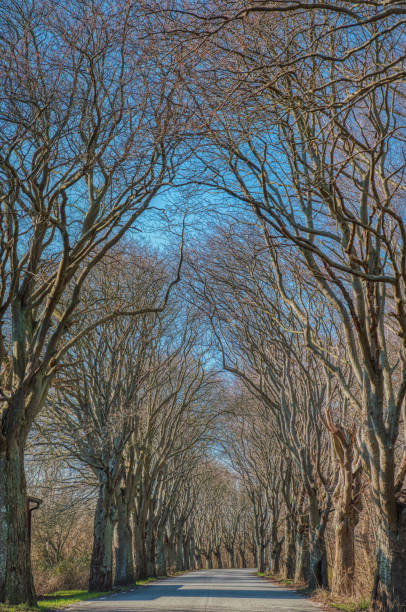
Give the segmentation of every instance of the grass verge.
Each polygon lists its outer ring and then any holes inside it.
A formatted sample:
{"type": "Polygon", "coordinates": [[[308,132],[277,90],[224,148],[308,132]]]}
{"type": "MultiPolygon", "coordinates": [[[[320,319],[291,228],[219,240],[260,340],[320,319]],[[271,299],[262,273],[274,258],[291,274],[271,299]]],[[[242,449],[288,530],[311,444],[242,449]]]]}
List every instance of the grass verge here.
{"type": "MultiPolygon", "coordinates": [[[[38,607],[33,607],[23,604],[11,606],[0,604],[0,612],[53,612],[79,602],[108,595],[117,591],[117,589],[113,591],[101,592],[89,592],[85,590],[65,590],[57,591],[53,593],[38,597],[38,607]]],[[[166,577],[150,577],[146,579],[137,580],[135,585],[118,589],[124,591],[135,586],[144,585],[166,577]]],[[[180,571],[169,574],[173,576],[183,574],[187,571],[180,571]]]]}
{"type": "Polygon", "coordinates": [[[337,597],[337,596],[333,597],[330,592],[323,589],[320,589],[313,593],[313,599],[320,603],[333,609],[340,610],[347,612],[360,612],[370,610],[370,601],[365,599],[337,597]]]}
{"type": "Polygon", "coordinates": [[[83,590],[62,590],[38,598],[38,607],[33,608],[23,604],[14,606],[9,606],[0,604],[0,612],[28,612],[32,611],[41,612],[51,612],[79,602],[107,595],[112,592],[90,592],[83,590]]]}
{"type": "Polygon", "coordinates": [[[370,611],[370,601],[365,599],[333,597],[330,592],[324,589],[319,589],[316,591],[310,591],[305,584],[295,583],[290,579],[285,579],[275,575],[271,575],[267,573],[263,574],[257,572],[258,575],[291,589],[295,590],[304,596],[323,605],[324,609],[335,610],[341,610],[347,612],[355,612],[370,611]]]}

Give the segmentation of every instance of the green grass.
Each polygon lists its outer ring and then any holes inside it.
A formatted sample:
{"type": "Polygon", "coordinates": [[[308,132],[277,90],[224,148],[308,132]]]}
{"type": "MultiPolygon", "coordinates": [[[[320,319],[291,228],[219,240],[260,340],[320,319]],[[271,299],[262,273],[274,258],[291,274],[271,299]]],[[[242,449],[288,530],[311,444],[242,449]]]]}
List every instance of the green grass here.
{"type": "Polygon", "coordinates": [[[62,590],[38,598],[38,608],[33,608],[23,604],[14,606],[0,605],[0,612],[26,612],[35,610],[37,612],[50,612],[56,609],[63,608],[69,605],[82,601],[91,599],[111,593],[112,592],[90,592],[83,590],[62,590]]]}
{"type": "Polygon", "coordinates": [[[348,612],[358,612],[364,610],[368,610],[370,605],[370,601],[363,600],[363,601],[356,603],[357,602],[341,603],[333,603],[331,604],[334,608],[348,612]]]}
{"type": "Polygon", "coordinates": [[[155,581],[158,579],[155,577],[147,577],[149,578],[138,580],[136,581],[136,585],[142,585],[147,584],[151,582],[155,581]]]}
{"type": "Polygon", "coordinates": [[[43,611],[47,611],[65,607],[72,604],[102,596],[112,592],[89,592],[85,590],[64,590],[62,591],[58,591],[44,596],[38,599],[38,608],[43,611]]]}

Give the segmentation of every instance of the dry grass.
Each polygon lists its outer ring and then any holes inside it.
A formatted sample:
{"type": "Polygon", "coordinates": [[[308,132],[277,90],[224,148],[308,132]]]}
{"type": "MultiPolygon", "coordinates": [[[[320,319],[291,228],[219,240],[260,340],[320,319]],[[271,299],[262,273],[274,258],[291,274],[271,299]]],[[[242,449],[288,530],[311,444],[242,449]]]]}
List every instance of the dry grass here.
{"type": "Polygon", "coordinates": [[[319,589],[312,594],[312,599],[332,610],[343,610],[349,612],[357,612],[370,610],[370,602],[364,599],[360,599],[356,597],[350,598],[346,597],[332,596],[331,592],[324,589],[319,589]]]}

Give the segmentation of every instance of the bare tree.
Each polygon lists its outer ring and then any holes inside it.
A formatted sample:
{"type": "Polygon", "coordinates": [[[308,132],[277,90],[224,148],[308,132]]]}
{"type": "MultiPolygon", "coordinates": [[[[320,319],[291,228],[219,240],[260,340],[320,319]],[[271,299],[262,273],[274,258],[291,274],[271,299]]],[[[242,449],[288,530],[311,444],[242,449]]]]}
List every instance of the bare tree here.
{"type": "Polygon", "coordinates": [[[207,173],[200,180],[226,195],[228,200],[248,207],[259,220],[281,296],[307,331],[306,344],[336,380],[355,411],[363,416],[359,447],[373,491],[374,510],[378,516],[377,569],[373,598],[376,609],[390,610],[399,608],[406,595],[402,577],[406,560],[404,497],[405,459],[397,453],[398,443],[404,448],[404,432],[400,428],[404,420],[406,386],[405,331],[405,236],[402,203],[404,191],[404,157],[398,153],[404,142],[403,116],[404,86],[399,82],[404,56],[397,43],[404,38],[403,21],[382,22],[382,30],[374,24],[385,12],[384,4],[375,2],[363,25],[352,38],[357,47],[337,57],[337,49],[344,49],[340,16],[334,28],[326,27],[322,36],[317,12],[298,14],[291,22],[263,20],[253,10],[247,19],[235,20],[199,54],[211,65],[214,77],[204,85],[198,62],[190,58],[186,72],[195,104],[207,135],[207,148],[199,154],[207,173]],[[284,260],[300,261],[300,274],[306,278],[307,295],[312,296],[314,287],[334,309],[334,319],[342,325],[347,363],[345,368],[331,357],[329,344],[318,341],[312,301],[300,300],[299,282],[293,285],[284,273],[284,260]],[[357,389],[349,388],[343,372],[349,362],[357,389]],[[400,359],[391,351],[397,334],[400,359]],[[299,37],[304,34],[305,54],[299,37]]]}
{"type": "Polygon", "coordinates": [[[81,288],[90,271],[145,211],[159,190],[170,182],[176,167],[175,150],[181,130],[176,120],[175,99],[180,90],[159,52],[137,25],[141,17],[132,3],[71,2],[64,6],[36,0],[32,2],[12,2],[1,8],[1,72],[3,91],[0,116],[1,225],[2,229],[0,250],[2,331],[0,353],[1,361],[0,500],[0,601],[34,603],[27,534],[25,481],[23,464],[24,444],[32,423],[43,406],[52,377],[65,350],[75,342],[75,338],[66,339],[66,333],[72,323],[81,288]]]}

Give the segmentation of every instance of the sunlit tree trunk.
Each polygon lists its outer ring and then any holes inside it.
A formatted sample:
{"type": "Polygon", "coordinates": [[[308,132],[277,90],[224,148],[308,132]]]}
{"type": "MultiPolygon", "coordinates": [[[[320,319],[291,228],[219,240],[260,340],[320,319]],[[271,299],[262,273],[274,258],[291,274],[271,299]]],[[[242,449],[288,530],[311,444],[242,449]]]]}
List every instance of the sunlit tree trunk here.
{"type": "Polygon", "coordinates": [[[15,603],[28,603],[36,606],[36,599],[32,580],[27,518],[27,502],[26,485],[24,469],[24,456],[25,436],[19,435],[8,439],[0,444],[0,601],[9,601],[15,603]]]}
{"type": "Polygon", "coordinates": [[[297,526],[295,536],[296,544],[295,573],[294,578],[295,582],[301,583],[307,581],[309,577],[309,563],[308,540],[308,523],[305,518],[301,517],[297,526]]]}
{"type": "Polygon", "coordinates": [[[295,574],[296,549],[295,546],[295,531],[292,519],[288,514],[285,523],[284,550],[284,559],[283,576],[288,579],[293,579],[295,574]]]}
{"type": "Polygon", "coordinates": [[[214,552],[216,559],[217,568],[220,569],[224,568],[223,567],[222,559],[221,555],[221,551],[219,547],[215,548],[214,552]]]}
{"type": "Polygon", "coordinates": [[[377,565],[373,593],[374,609],[386,612],[392,611],[401,612],[406,601],[406,583],[405,578],[406,556],[406,508],[404,504],[397,503],[394,487],[394,448],[382,448],[380,455],[380,465],[375,465],[372,470],[373,478],[373,483],[379,480],[380,490],[380,506],[381,510],[377,524],[377,565]]]}
{"type": "Polygon", "coordinates": [[[129,585],[134,583],[135,579],[133,556],[133,536],[130,521],[130,509],[125,496],[125,491],[121,490],[116,497],[117,513],[115,563],[115,577],[114,584],[118,586],[123,585],[129,585]]]}
{"type": "Polygon", "coordinates": [[[318,502],[316,496],[311,496],[309,500],[309,587],[312,591],[317,588],[328,588],[327,555],[324,536],[326,523],[326,517],[322,517],[318,506],[318,502]]]}
{"type": "Polygon", "coordinates": [[[112,547],[114,526],[113,505],[113,490],[104,481],[99,488],[99,495],[95,511],[93,534],[93,547],[90,568],[89,591],[104,591],[111,590],[113,584],[112,567],[112,547]]]}

